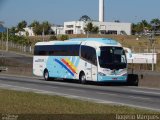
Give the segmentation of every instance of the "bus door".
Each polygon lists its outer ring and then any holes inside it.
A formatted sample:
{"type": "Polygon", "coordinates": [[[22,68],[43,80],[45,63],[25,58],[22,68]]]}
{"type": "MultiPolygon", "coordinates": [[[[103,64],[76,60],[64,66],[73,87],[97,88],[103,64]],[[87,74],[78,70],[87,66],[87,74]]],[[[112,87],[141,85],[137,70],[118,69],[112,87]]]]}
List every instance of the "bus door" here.
{"type": "Polygon", "coordinates": [[[93,54],[92,59],[92,69],[91,76],[93,81],[97,81],[97,70],[98,72],[97,68],[98,70],[97,66],[97,62],[96,51],[93,50],[93,52],[92,56],[93,54]]]}
{"type": "Polygon", "coordinates": [[[85,62],[85,67],[86,79],[88,80],[92,80],[92,67],[91,63],[90,63],[86,61],[85,62]]]}
{"type": "Polygon", "coordinates": [[[93,65],[92,66],[92,70],[91,75],[92,73],[92,79],[93,81],[97,81],[97,66],[93,65]]]}
{"type": "Polygon", "coordinates": [[[96,81],[97,79],[97,60],[96,53],[96,49],[88,45],[86,45],[86,42],[85,44],[81,45],[81,56],[83,60],[84,58],[85,64],[85,71],[87,80],[96,81]]]}

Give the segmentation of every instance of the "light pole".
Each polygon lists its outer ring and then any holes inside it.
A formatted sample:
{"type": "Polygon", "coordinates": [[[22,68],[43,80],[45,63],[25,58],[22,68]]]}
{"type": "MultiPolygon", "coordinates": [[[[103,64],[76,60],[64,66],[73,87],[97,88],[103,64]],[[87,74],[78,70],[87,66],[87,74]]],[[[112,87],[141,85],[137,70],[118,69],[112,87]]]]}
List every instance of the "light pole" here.
{"type": "Polygon", "coordinates": [[[154,62],[155,48],[155,39],[156,41],[155,36],[156,27],[160,26],[158,25],[160,24],[152,24],[152,29],[153,29],[149,37],[150,45],[151,43],[152,53],[152,71],[154,71],[154,62]]]}
{"type": "Polygon", "coordinates": [[[45,36],[44,31],[44,27],[43,25],[43,30],[42,34],[43,40],[44,42],[44,34],[45,36]]]}
{"type": "Polygon", "coordinates": [[[155,40],[154,33],[153,30],[149,37],[150,45],[151,43],[152,55],[152,71],[154,71],[154,42],[155,40]]]}
{"type": "Polygon", "coordinates": [[[6,51],[8,51],[8,41],[9,33],[9,29],[7,27],[7,36],[6,47],[6,51]]]}

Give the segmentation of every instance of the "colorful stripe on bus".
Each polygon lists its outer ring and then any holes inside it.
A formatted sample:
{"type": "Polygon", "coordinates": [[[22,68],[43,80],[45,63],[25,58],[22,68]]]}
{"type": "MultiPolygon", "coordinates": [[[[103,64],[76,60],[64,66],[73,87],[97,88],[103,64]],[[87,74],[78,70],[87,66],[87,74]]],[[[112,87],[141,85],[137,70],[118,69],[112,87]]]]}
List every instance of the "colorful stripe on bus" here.
{"type": "Polygon", "coordinates": [[[68,59],[60,59],[62,60],[55,59],[55,61],[63,67],[73,76],[75,75],[73,74],[78,74],[76,73],[77,69],[72,62],[68,59]]]}

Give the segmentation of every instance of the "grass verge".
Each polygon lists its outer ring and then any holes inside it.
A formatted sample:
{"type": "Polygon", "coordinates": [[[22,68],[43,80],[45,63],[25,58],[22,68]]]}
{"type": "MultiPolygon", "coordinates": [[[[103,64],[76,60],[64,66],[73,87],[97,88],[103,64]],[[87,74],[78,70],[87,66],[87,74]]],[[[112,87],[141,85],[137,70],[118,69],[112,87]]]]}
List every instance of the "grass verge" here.
{"type": "Polygon", "coordinates": [[[127,107],[125,106],[118,106],[112,105],[100,104],[89,102],[77,100],[70,99],[62,97],[56,96],[43,95],[29,92],[21,92],[8,90],[0,89],[0,113],[4,114],[8,113],[6,114],[158,114],[158,112],[156,112],[127,107]]]}

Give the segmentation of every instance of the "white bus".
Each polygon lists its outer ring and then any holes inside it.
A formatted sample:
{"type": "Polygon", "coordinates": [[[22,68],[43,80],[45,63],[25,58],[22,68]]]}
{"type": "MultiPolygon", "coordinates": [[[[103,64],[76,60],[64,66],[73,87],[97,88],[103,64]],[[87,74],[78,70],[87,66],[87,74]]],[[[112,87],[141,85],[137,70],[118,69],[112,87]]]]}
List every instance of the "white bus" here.
{"type": "Polygon", "coordinates": [[[78,80],[82,83],[85,83],[86,81],[105,82],[113,82],[111,81],[120,82],[126,82],[127,80],[127,62],[125,53],[120,43],[112,39],[100,38],[78,38],[76,39],[72,39],[64,41],[38,42],[35,46],[33,62],[33,74],[37,76],[43,76],[45,80],[49,80],[50,78],[54,78],[73,79],[78,80]]]}

